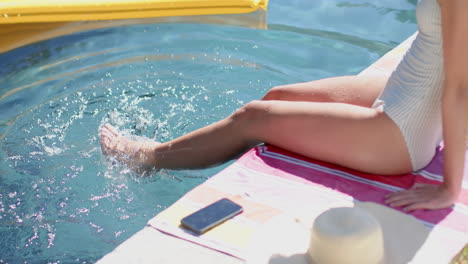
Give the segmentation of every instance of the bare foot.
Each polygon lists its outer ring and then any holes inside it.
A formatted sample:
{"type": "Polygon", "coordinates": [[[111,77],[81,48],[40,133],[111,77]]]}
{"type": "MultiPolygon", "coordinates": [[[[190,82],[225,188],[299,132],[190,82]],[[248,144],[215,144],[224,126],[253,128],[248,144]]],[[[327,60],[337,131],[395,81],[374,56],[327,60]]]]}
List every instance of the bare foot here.
{"type": "Polygon", "coordinates": [[[125,163],[133,169],[141,169],[146,170],[155,168],[155,160],[156,160],[154,148],[161,143],[152,140],[138,141],[132,140],[127,137],[123,136],[110,124],[105,124],[100,131],[100,141],[103,154],[115,157],[120,161],[125,163]]]}

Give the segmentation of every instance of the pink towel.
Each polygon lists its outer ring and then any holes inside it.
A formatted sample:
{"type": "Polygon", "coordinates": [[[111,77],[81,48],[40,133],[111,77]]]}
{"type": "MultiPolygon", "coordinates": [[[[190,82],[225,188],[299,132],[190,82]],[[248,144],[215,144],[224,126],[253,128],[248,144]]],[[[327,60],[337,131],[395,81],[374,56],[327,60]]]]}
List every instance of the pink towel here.
{"type": "MultiPolygon", "coordinates": [[[[308,158],[271,146],[259,147],[255,152],[249,152],[237,162],[247,167],[291,180],[313,185],[319,185],[351,196],[355,199],[361,201],[369,201],[384,204],[384,195],[391,192],[409,188],[415,183],[423,183],[438,184],[442,183],[443,155],[441,148],[438,149],[434,158],[426,168],[415,173],[395,176],[383,176],[364,173],[308,158]]],[[[428,227],[439,223],[443,225],[468,234],[468,170],[466,170],[461,193],[456,204],[450,208],[438,210],[418,210],[411,213],[415,217],[425,222],[428,227]]],[[[468,161],[466,167],[468,168],[468,161]]]]}

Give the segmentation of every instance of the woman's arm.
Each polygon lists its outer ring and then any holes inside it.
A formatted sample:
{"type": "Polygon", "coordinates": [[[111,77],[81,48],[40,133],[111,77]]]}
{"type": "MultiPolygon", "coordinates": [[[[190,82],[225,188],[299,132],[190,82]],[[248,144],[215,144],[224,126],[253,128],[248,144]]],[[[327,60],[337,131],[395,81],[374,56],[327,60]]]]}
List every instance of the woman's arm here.
{"type": "Polygon", "coordinates": [[[445,78],[442,102],[442,111],[444,142],[444,185],[453,195],[454,201],[460,192],[463,175],[465,155],[465,136],[467,131],[465,131],[466,107],[468,104],[468,54],[467,50],[468,46],[468,1],[464,0],[439,0],[442,16],[443,48],[445,74],[445,78]]]}
{"type": "Polygon", "coordinates": [[[438,0],[441,9],[443,42],[443,50],[445,77],[442,100],[442,111],[444,146],[444,183],[439,185],[418,184],[407,190],[388,195],[386,202],[392,206],[403,206],[405,210],[409,211],[417,209],[435,209],[447,207],[453,204],[457,198],[461,188],[464,168],[465,152],[465,110],[468,105],[468,18],[468,0],[438,0]]]}

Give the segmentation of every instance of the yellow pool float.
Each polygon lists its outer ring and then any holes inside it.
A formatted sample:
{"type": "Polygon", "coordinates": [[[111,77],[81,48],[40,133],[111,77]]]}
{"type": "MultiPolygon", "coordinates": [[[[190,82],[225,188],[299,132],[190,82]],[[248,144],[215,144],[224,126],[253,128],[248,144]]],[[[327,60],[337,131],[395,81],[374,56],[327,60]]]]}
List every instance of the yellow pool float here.
{"type": "Polygon", "coordinates": [[[186,22],[223,23],[260,28],[265,28],[265,11],[269,0],[78,0],[74,1],[66,0],[0,0],[0,53],[38,41],[66,34],[98,28],[135,24],[165,22],[186,22]]]}
{"type": "Polygon", "coordinates": [[[122,19],[170,16],[204,15],[215,14],[236,14],[253,12],[260,8],[266,9],[267,4],[267,0],[81,0],[77,1],[61,0],[22,0],[20,1],[4,0],[0,2],[0,24],[11,23],[53,22],[122,19]]]}

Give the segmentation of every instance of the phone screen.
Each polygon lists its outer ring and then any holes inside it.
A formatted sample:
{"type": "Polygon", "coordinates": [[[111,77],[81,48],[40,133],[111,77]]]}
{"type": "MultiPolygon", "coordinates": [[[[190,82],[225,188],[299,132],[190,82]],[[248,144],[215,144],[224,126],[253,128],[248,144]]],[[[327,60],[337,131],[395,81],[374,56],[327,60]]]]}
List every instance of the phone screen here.
{"type": "Polygon", "coordinates": [[[201,234],[232,217],[242,212],[243,210],[241,206],[228,199],[224,198],[205,207],[186,217],[181,220],[182,225],[191,230],[199,234],[201,234]]]}

